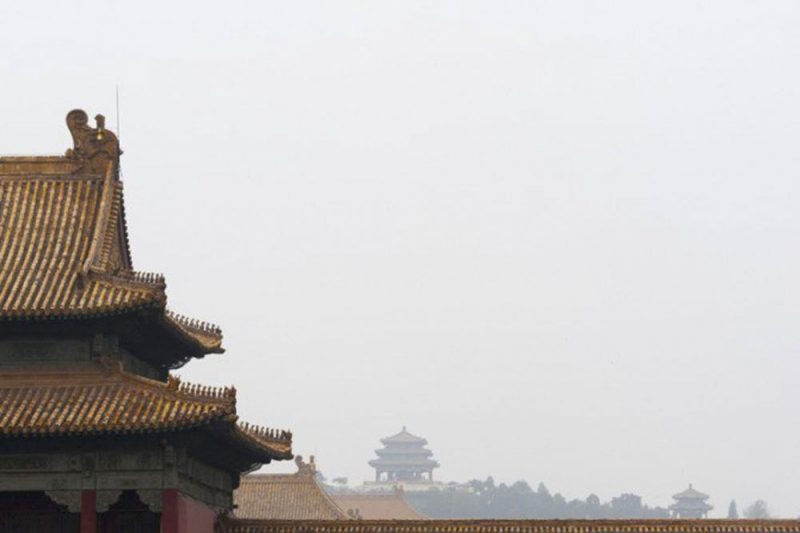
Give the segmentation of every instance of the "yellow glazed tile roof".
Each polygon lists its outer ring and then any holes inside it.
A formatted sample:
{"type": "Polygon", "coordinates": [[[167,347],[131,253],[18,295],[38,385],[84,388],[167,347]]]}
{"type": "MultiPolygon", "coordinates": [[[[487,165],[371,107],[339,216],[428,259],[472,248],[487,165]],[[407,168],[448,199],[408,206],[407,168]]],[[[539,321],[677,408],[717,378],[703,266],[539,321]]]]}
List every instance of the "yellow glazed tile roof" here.
{"type": "Polygon", "coordinates": [[[76,145],[64,156],[0,157],[0,321],[86,318],[121,314],[148,308],[160,315],[160,323],[190,346],[189,352],[199,355],[222,352],[220,328],[166,311],[165,282],[163,276],[135,271],[131,263],[124,209],[123,185],[118,176],[118,145],[113,133],[105,130],[100,116],[97,129],[86,126],[86,114],[81,111],[72,111],[67,120],[76,145]]]}
{"type": "Polygon", "coordinates": [[[239,423],[236,411],[236,392],[234,388],[214,388],[183,383],[173,376],[165,383],[125,372],[118,362],[109,360],[66,371],[62,368],[40,369],[13,368],[0,370],[0,439],[25,437],[38,438],[79,435],[83,436],[116,434],[159,433],[183,430],[218,423],[228,428],[228,433],[240,443],[265,450],[273,459],[291,458],[291,432],[266,429],[239,423]]]}
{"type": "Polygon", "coordinates": [[[298,472],[294,474],[252,474],[242,477],[240,487],[233,493],[236,506],[235,516],[246,519],[320,520],[337,520],[346,518],[345,514],[326,493],[316,480],[312,457],[311,464],[304,464],[299,456],[296,460],[298,467],[298,472]]]}
{"type": "Polygon", "coordinates": [[[27,177],[11,179],[0,177],[0,316],[7,318],[95,315],[148,306],[161,306],[165,303],[164,280],[160,276],[135,273],[130,269],[115,237],[121,216],[119,209],[112,209],[106,228],[97,232],[104,192],[112,190],[112,204],[121,203],[121,183],[107,183],[96,177],[81,177],[45,178],[27,177]],[[99,256],[94,270],[89,270],[91,252],[99,256]]]}
{"type": "Polygon", "coordinates": [[[426,518],[416,511],[406,500],[401,491],[394,491],[387,493],[351,493],[333,494],[332,496],[337,505],[349,515],[368,520],[422,520],[426,518]]]}
{"type": "Polygon", "coordinates": [[[800,520],[711,520],[707,519],[685,520],[664,519],[654,520],[487,520],[375,520],[331,521],[281,520],[251,520],[222,518],[219,530],[224,533],[800,533],[800,520]]]}

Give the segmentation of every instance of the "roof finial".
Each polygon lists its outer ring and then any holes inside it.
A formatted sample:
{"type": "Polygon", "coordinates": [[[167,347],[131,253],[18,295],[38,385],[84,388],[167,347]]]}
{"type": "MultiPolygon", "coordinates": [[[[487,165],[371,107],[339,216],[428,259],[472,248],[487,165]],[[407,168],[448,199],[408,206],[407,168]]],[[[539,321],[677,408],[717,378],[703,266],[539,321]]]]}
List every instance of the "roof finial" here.
{"type": "Polygon", "coordinates": [[[310,457],[309,463],[304,462],[302,455],[295,455],[295,463],[298,469],[297,474],[300,475],[310,475],[312,476],[316,474],[316,469],[315,458],[312,454],[310,457]]]}
{"type": "Polygon", "coordinates": [[[73,148],[67,150],[67,157],[83,162],[80,172],[103,175],[106,170],[109,161],[113,161],[115,168],[119,168],[119,157],[122,153],[116,135],[112,132],[105,129],[105,117],[100,114],[96,115],[96,128],[88,126],[88,116],[86,112],[80,109],[74,109],[67,114],[66,121],[73,139],[73,148]]]}

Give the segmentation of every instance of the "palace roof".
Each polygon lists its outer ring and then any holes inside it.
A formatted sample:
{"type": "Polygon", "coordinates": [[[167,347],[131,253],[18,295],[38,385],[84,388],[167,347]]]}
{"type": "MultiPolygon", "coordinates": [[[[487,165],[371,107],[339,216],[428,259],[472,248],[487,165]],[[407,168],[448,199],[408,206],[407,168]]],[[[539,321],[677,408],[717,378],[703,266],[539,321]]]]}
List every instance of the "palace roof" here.
{"type": "Polygon", "coordinates": [[[438,462],[430,458],[433,452],[423,447],[427,444],[427,440],[409,433],[404,425],[400,432],[392,436],[380,440],[385,447],[374,451],[379,458],[370,460],[367,464],[381,471],[409,471],[430,470],[439,466],[438,462]]]}
{"type": "Polygon", "coordinates": [[[0,419],[0,447],[11,449],[59,449],[93,444],[176,443],[200,460],[239,475],[271,461],[291,458],[292,433],[242,424],[237,417],[236,390],[185,384],[167,372],[195,357],[222,352],[220,328],[167,311],[164,276],[134,270],[127,235],[122,183],[119,178],[119,146],[116,136],[104,128],[104,118],[98,114],[96,128],[89,127],[87,113],[76,109],[66,116],[74,146],[64,156],[0,157],[0,419]]]}
{"type": "Polygon", "coordinates": [[[87,363],[76,368],[74,363],[68,371],[63,368],[0,368],[0,441],[6,438],[44,439],[48,438],[171,433],[197,428],[209,431],[221,440],[249,452],[256,463],[291,458],[291,432],[264,429],[239,423],[236,411],[236,392],[234,388],[212,388],[182,383],[178,378],[170,377],[166,383],[125,372],[118,361],[106,360],[87,363]]]}
{"type": "Polygon", "coordinates": [[[306,533],[310,531],[317,533],[372,533],[376,532],[391,533],[607,533],[800,533],[800,520],[751,520],[669,519],[587,520],[471,520],[467,519],[410,521],[376,520],[364,520],[348,522],[344,530],[341,522],[321,522],[309,523],[304,521],[232,520],[223,519],[222,531],[226,533],[306,533]]]}
{"type": "Polygon", "coordinates": [[[320,485],[316,479],[316,471],[313,455],[309,464],[304,463],[299,455],[296,459],[298,470],[295,474],[251,474],[242,478],[239,488],[234,492],[235,512],[236,517],[244,519],[308,520],[337,520],[348,518],[320,485]]]}
{"type": "Polygon", "coordinates": [[[688,489],[674,495],[673,494],[673,499],[679,500],[688,499],[707,500],[709,496],[693,488],[694,487],[690,484],[688,489]]]}
{"type": "Polygon", "coordinates": [[[710,497],[704,493],[697,491],[690,483],[689,488],[672,496],[677,501],[669,506],[669,510],[685,512],[690,511],[699,511],[706,512],[712,510],[713,506],[705,502],[710,497]]]}
{"type": "Polygon", "coordinates": [[[403,496],[403,492],[399,490],[389,492],[375,493],[338,493],[332,494],[333,499],[340,508],[347,512],[349,516],[354,516],[366,520],[422,520],[426,518],[412,508],[403,496]]]}
{"type": "Polygon", "coordinates": [[[415,444],[421,446],[427,445],[427,440],[423,438],[414,435],[408,432],[405,426],[403,426],[402,430],[396,434],[380,440],[384,445],[401,444],[415,444]]]}
{"type": "Polygon", "coordinates": [[[425,460],[426,457],[432,456],[433,452],[423,447],[415,447],[406,446],[402,447],[398,446],[389,446],[376,450],[376,454],[382,458],[390,460],[397,459],[402,460],[410,458],[417,460],[425,460]]]}
{"type": "Polygon", "coordinates": [[[75,145],[65,156],[0,157],[0,328],[10,328],[9,322],[26,323],[31,329],[56,322],[67,322],[71,328],[82,321],[124,316],[130,317],[126,325],[110,319],[109,324],[121,331],[122,339],[147,354],[156,365],[175,368],[191,358],[221,352],[222,333],[218,327],[175,314],[166,309],[166,283],[162,275],[136,271],[133,267],[128,242],[122,183],[119,179],[118,159],[120,152],[115,135],[104,128],[104,119],[99,114],[97,128],[88,127],[86,113],[77,109],[68,114],[67,121],[75,145]],[[146,323],[148,335],[131,333],[131,329],[140,329],[146,323]]]}
{"type": "Polygon", "coordinates": [[[369,465],[375,467],[402,469],[405,467],[412,468],[435,468],[439,466],[438,462],[432,459],[425,458],[409,457],[392,457],[390,458],[382,457],[368,461],[369,465]]]}

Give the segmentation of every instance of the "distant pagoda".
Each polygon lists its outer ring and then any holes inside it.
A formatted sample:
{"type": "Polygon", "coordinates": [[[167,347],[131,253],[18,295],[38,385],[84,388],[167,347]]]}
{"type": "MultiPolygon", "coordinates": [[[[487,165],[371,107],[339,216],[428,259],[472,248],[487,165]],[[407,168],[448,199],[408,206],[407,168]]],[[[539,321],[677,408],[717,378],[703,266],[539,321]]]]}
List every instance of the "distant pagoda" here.
{"type": "Polygon", "coordinates": [[[708,512],[714,508],[706,502],[709,496],[694,489],[690,483],[689,488],[673,496],[675,503],[669,507],[673,518],[707,518],[708,512]]]}
{"type": "Polygon", "coordinates": [[[384,447],[376,451],[378,458],[368,462],[375,470],[375,481],[367,484],[374,488],[386,488],[399,487],[412,490],[424,490],[436,485],[433,479],[433,470],[439,467],[439,463],[431,458],[432,452],[426,448],[427,440],[409,433],[404,426],[401,432],[381,440],[384,447]]]}

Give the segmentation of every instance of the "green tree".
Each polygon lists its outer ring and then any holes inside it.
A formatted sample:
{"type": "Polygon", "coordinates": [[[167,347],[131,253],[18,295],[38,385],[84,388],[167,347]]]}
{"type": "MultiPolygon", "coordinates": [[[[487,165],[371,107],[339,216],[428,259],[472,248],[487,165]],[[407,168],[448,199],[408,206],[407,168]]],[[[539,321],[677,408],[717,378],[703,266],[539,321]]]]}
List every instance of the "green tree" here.
{"type": "Polygon", "coordinates": [[[583,500],[568,500],[559,493],[551,493],[541,482],[535,491],[527,482],[521,480],[511,484],[497,483],[490,477],[485,480],[473,480],[468,483],[468,490],[455,486],[442,490],[432,489],[428,491],[408,492],[404,496],[420,513],[435,518],[515,519],[578,518],[669,518],[669,512],[666,508],[645,506],[637,494],[623,494],[606,503],[601,503],[600,498],[593,494],[583,500]]]}
{"type": "Polygon", "coordinates": [[[620,496],[611,498],[611,507],[613,518],[625,518],[641,516],[642,508],[641,497],[633,494],[621,494],[620,496]]]}
{"type": "Polygon", "coordinates": [[[763,500],[759,499],[746,508],[743,512],[744,517],[751,519],[765,519],[770,518],[770,515],[767,503],[763,500]]]}
{"type": "Polygon", "coordinates": [[[727,518],[730,519],[738,519],[739,517],[737,506],[735,500],[731,500],[729,506],[727,518]]]}

